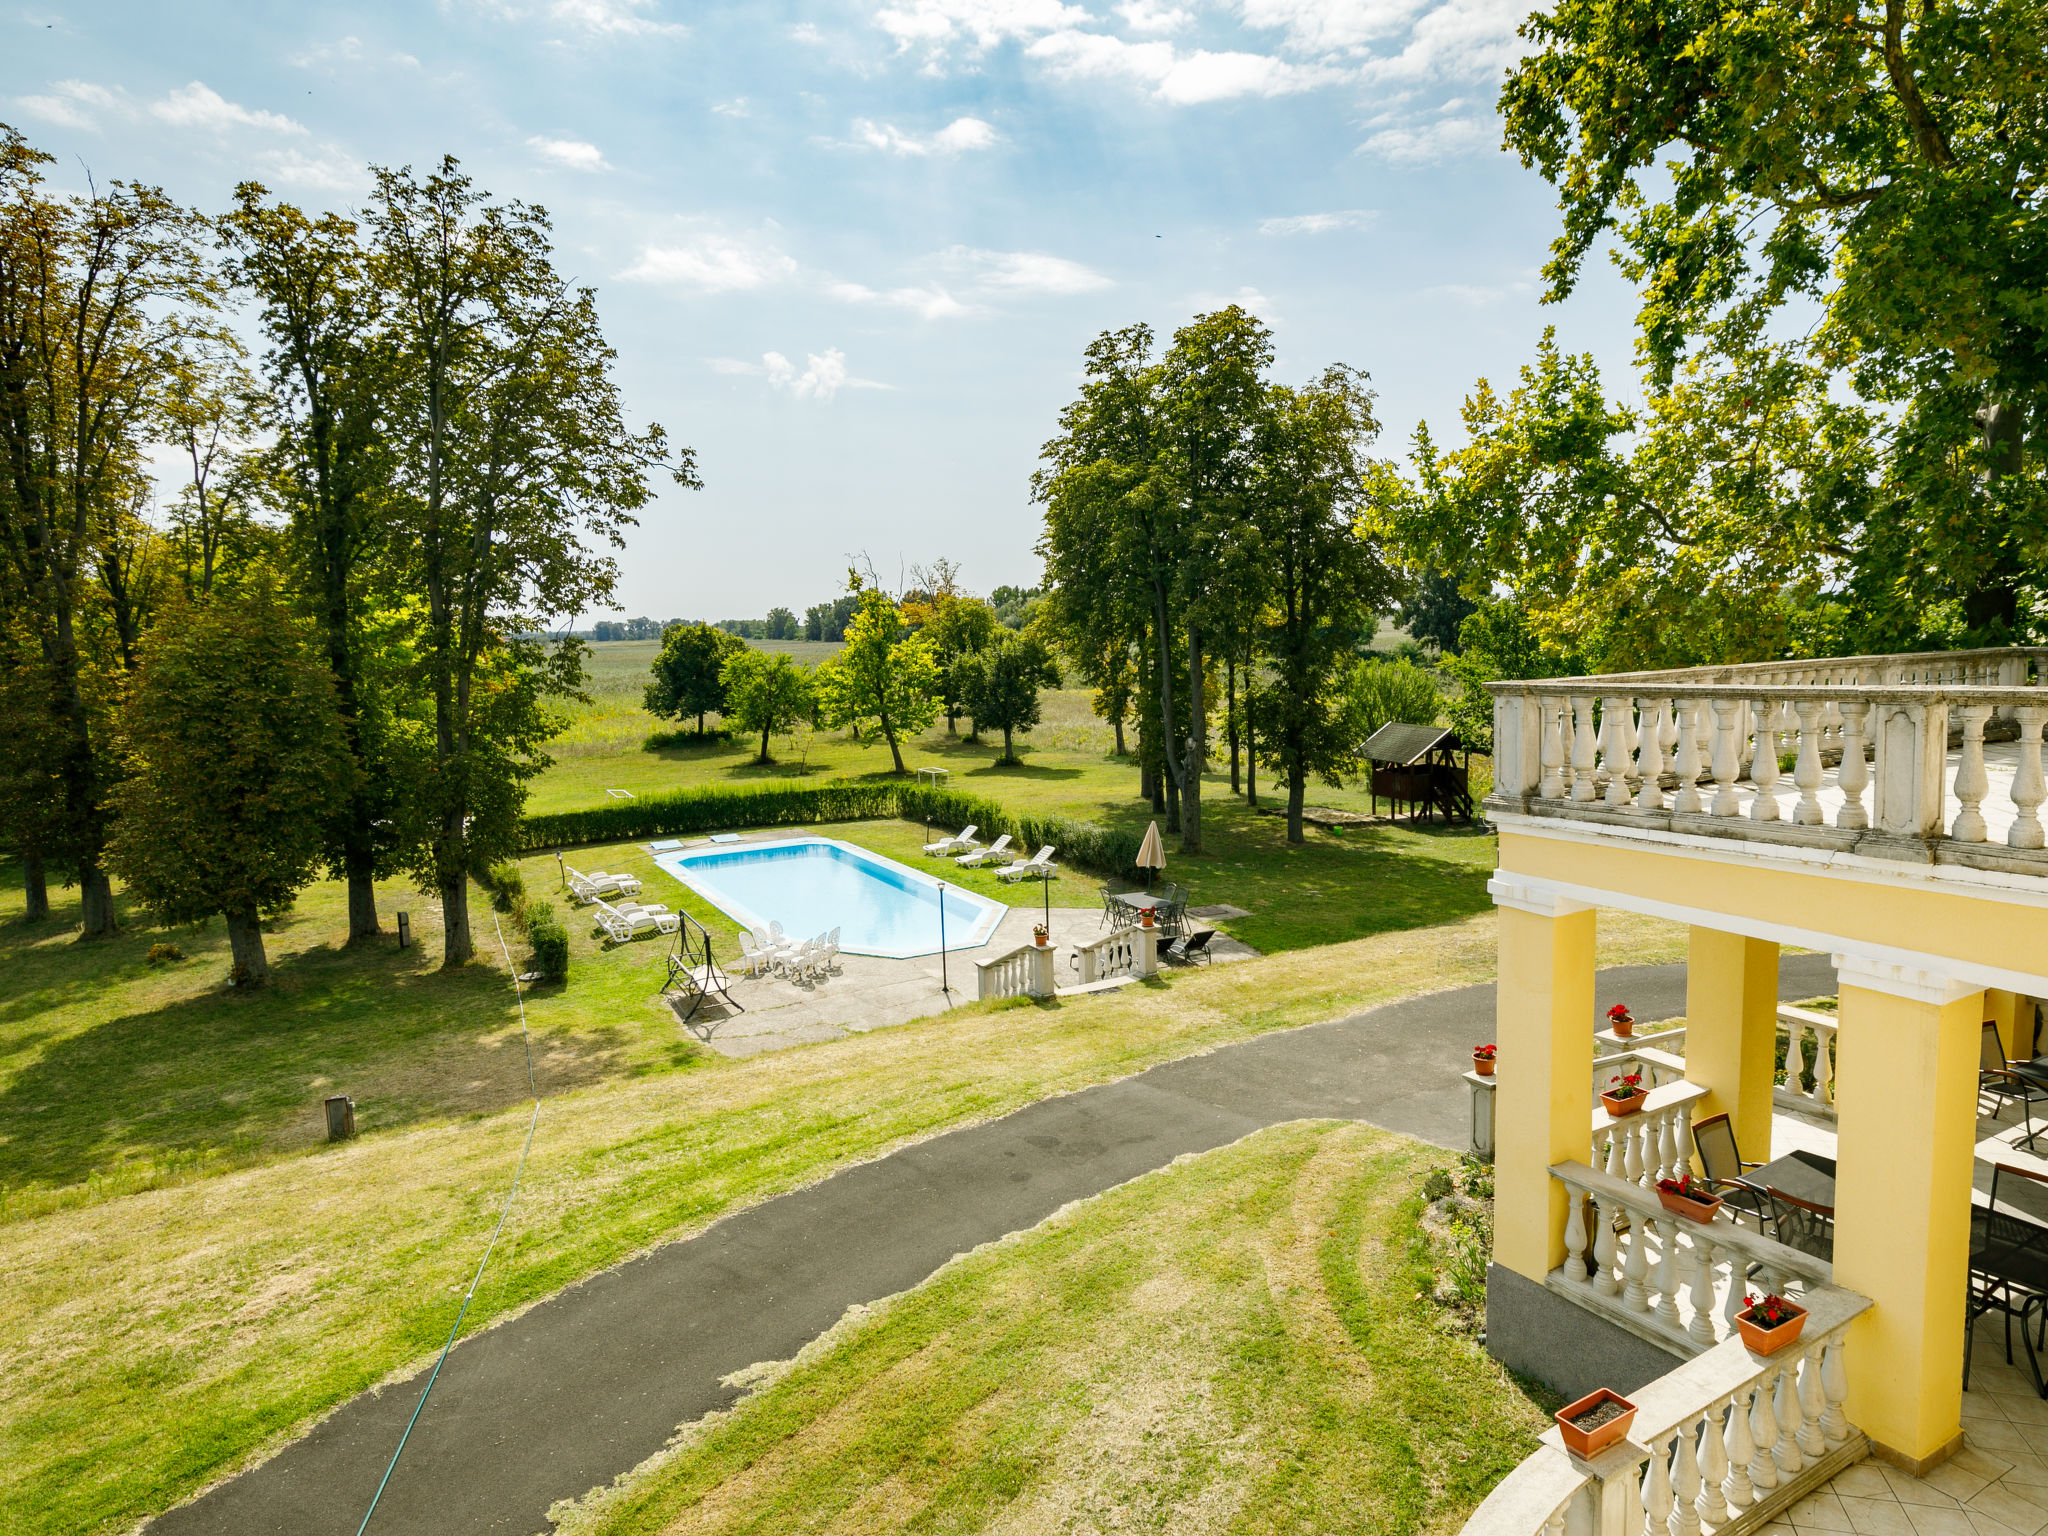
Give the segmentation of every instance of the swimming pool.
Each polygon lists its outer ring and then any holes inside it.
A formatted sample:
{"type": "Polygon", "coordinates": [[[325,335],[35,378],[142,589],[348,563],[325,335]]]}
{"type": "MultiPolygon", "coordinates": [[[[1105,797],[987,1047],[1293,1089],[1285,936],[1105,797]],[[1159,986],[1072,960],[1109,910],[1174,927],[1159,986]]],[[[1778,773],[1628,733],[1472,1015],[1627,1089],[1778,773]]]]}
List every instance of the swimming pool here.
{"type": "MultiPolygon", "coordinates": [[[[938,953],[940,946],[940,876],[913,870],[853,844],[814,837],[657,855],[655,863],[741,924],[753,929],[778,920],[787,934],[804,940],[839,926],[841,949],[853,953],[899,958],[938,953]]],[[[985,944],[1008,907],[948,883],[943,893],[946,948],[977,948],[985,944]]]]}

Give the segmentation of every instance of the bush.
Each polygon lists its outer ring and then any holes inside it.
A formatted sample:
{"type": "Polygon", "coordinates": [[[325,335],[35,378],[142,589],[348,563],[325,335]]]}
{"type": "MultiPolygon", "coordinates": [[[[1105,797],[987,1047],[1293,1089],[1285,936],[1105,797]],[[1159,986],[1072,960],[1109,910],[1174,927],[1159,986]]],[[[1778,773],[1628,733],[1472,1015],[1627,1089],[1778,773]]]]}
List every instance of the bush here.
{"type": "Polygon", "coordinates": [[[492,865],[477,881],[490,893],[493,910],[502,914],[514,914],[524,902],[525,892],[523,874],[516,864],[507,861],[492,865]]]}
{"type": "Polygon", "coordinates": [[[1056,846],[1058,862],[1111,878],[1140,878],[1134,862],[1142,836],[1060,816],[1015,815],[998,804],[967,793],[911,784],[835,780],[821,785],[717,786],[653,795],[585,810],[527,817],[522,824],[522,847],[529,850],[584,844],[687,835],[746,827],[801,826],[827,822],[896,818],[951,827],[978,824],[985,836],[1008,835],[1031,851],[1044,844],[1056,846]]]}
{"type": "Polygon", "coordinates": [[[1354,727],[1361,742],[1389,722],[1435,725],[1443,708],[1443,697],[1432,674],[1406,660],[1386,661],[1359,659],[1347,684],[1350,706],[1355,716],[1354,727]]]}
{"type": "Polygon", "coordinates": [[[158,942],[151,945],[146,955],[146,959],[149,964],[158,965],[183,961],[186,957],[182,949],[174,944],[158,942]]]}
{"type": "Polygon", "coordinates": [[[568,933],[556,917],[552,905],[545,901],[535,900],[524,903],[521,912],[533,953],[533,968],[544,978],[552,980],[566,980],[568,965],[568,933]]]}

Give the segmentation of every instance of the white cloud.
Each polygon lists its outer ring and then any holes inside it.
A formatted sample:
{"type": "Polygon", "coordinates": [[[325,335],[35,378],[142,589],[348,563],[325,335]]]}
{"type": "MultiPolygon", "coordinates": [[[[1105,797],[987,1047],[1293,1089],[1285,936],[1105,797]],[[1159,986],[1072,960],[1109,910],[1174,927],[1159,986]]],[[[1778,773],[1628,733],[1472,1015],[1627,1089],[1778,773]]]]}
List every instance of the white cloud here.
{"type": "Polygon", "coordinates": [[[941,263],[949,269],[971,273],[977,287],[993,294],[1065,296],[1096,291],[1113,286],[1112,280],[1079,263],[1060,257],[1038,252],[999,252],[954,246],[939,254],[941,263]]]}
{"type": "Polygon", "coordinates": [[[567,169],[583,172],[594,172],[611,169],[598,147],[588,142],[535,136],[527,139],[527,146],[549,163],[567,169]]]}
{"type": "Polygon", "coordinates": [[[1354,209],[1330,211],[1264,219],[1259,226],[1260,234],[1268,236],[1287,236],[1305,234],[1318,234],[1340,229],[1364,227],[1377,216],[1373,210],[1354,209]]]}
{"type": "Polygon", "coordinates": [[[750,114],[748,98],[741,96],[726,102],[714,104],[711,109],[714,114],[735,118],[747,118],[750,114]]]}
{"type": "Polygon", "coordinates": [[[813,399],[828,404],[840,389],[889,390],[895,386],[849,374],[845,353],[829,346],[822,354],[809,352],[802,372],[781,353],[774,351],[765,352],[759,364],[727,357],[707,358],[705,363],[714,372],[724,375],[765,377],[770,386],[797,399],[813,399]]]}
{"type": "Polygon", "coordinates": [[[852,126],[860,142],[887,153],[903,156],[951,155],[990,147],[998,140],[995,130],[982,119],[962,116],[932,135],[920,136],[900,130],[893,125],[858,118],[852,126]]]}
{"type": "Polygon", "coordinates": [[[1286,47],[1296,52],[1314,55],[1361,50],[1373,40],[1402,32],[1429,0],[1240,0],[1239,13],[1246,25],[1256,28],[1282,30],[1286,47]]]}
{"type": "Polygon", "coordinates": [[[689,30],[684,25],[662,21],[642,13],[655,8],[655,0],[551,0],[546,10],[550,18],[596,36],[681,36],[689,30]]]}
{"type": "Polygon", "coordinates": [[[1196,314],[1208,313],[1232,305],[1245,309],[1269,325],[1277,325],[1281,322],[1271,298],[1255,287],[1245,286],[1230,294],[1222,295],[1210,293],[1196,294],[1188,300],[1185,308],[1196,314]]]}
{"type": "Polygon", "coordinates": [[[1056,76],[1069,79],[1122,79],[1151,86],[1159,99],[1179,106],[1249,95],[1273,96],[1308,90],[1348,77],[1350,70],[1323,62],[1296,64],[1265,54],[1200,50],[1184,53],[1165,41],[1131,42],[1113,36],[1067,29],[1039,38],[1026,49],[1027,55],[1046,64],[1056,76]]]}
{"type": "Polygon", "coordinates": [[[73,79],[53,83],[47,93],[15,98],[17,105],[36,118],[67,128],[97,131],[106,116],[128,116],[130,110],[126,102],[118,93],[93,83],[73,79]]]}
{"type": "Polygon", "coordinates": [[[1156,0],[1124,0],[1115,8],[1129,30],[1141,33],[1166,33],[1178,30],[1189,24],[1193,18],[1191,11],[1156,0]]]}
{"type": "Polygon", "coordinates": [[[1433,162],[1496,142],[1497,126],[1474,119],[1453,117],[1422,125],[1393,127],[1373,134],[1360,147],[1360,152],[1377,156],[1398,163],[1418,164],[1433,162]]]}
{"type": "Polygon", "coordinates": [[[737,238],[719,233],[704,233],[679,245],[647,245],[636,263],[619,274],[621,278],[691,287],[710,293],[754,290],[791,278],[798,272],[797,262],[759,237],[737,238]]]}
{"type": "Polygon", "coordinates": [[[340,63],[351,64],[390,64],[416,69],[420,67],[418,58],[406,53],[371,50],[358,38],[350,34],[333,42],[308,49],[289,57],[288,62],[295,67],[303,68],[340,63]]]}
{"type": "Polygon", "coordinates": [[[808,22],[792,25],[788,30],[792,39],[801,43],[816,45],[823,44],[825,40],[823,33],[815,24],[808,22]]]}
{"type": "Polygon", "coordinates": [[[1379,82],[1414,82],[1461,79],[1480,80],[1495,78],[1526,51],[1530,44],[1516,34],[1526,9],[1520,0],[1447,0],[1416,19],[1404,46],[1397,53],[1370,61],[1365,67],[1366,78],[1379,82]]]}
{"type": "Polygon", "coordinates": [[[1004,41],[1025,39],[1090,20],[1088,11],[1060,0],[901,0],[876,12],[875,23],[897,40],[899,52],[920,44],[933,54],[942,54],[950,43],[963,43],[978,54],[1004,41]]]}
{"type": "Polygon", "coordinates": [[[250,127],[274,133],[303,134],[306,128],[291,119],[268,111],[247,108],[226,100],[202,82],[194,81],[151,104],[149,110],[153,116],[176,127],[197,128],[220,132],[237,127],[250,127]]]}
{"type": "Polygon", "coordinates": [[[346,194],[362,193],[370,187],[370,176],[361,161],[336,147],[327,145],[316,155],[309,155],[297,149],[263,151],[257,156],[265,179],[287,186],[346,194]]]}
{"type": "Polygon", "coordinates": [[[972,312],[972,308],[937,283],[920,286],[907,286],[881,291],[853,282],[834,282],[826,290],[834,297],[849,303],[874,304],[903,309],[927,320],[958,317],[972,312]]]}

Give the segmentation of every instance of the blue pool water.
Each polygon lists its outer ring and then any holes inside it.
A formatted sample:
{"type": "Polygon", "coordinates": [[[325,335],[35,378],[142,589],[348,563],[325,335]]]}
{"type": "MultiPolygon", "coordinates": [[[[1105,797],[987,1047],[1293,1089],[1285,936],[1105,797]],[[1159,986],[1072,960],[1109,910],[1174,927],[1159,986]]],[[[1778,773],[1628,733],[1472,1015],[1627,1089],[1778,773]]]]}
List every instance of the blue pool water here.
{"type": "MultiPolygon", "coordinates": [[[[805,940],[838,926],[843,951],[897,958],[937,953],[940,947],[940,874],[914,870],[851,844],[821,838],[804,838],[713,850],[659,854],[655,862],[739,923],[751,928],[779,921],[787,934],[805,940]]],[[[1007,907],[947,883],[943,895],[946,948],[977,948],[987,941],[1007,907]]]]}

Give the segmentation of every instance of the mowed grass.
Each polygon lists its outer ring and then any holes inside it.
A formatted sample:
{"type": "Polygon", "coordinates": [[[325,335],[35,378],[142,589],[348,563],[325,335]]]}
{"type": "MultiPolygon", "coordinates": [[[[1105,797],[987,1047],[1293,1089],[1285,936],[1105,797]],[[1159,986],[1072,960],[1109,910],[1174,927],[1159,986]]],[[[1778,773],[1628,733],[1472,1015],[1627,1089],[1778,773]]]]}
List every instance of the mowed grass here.
{"type": "MultiPolygon", "coordinates": [[[[0,1505],[21,1532],[118,1531],[247,1462],[357,1392],[421,1363],[447,1329],[502,1198],[528,1122],[517,1013],[508,975],[495,959],[440,977],[429,909],[414,896],[426,949],[343,951],[340,888],[316,886],[273,939],[278,985],[250,998],[221,990],[224,939],[140,928],[89,946],[68,939],[74,902],[42,934],[23,927],[16,870],[1,870],[7,995],[0,1009],[0,1267],[10,1278],[0,1297],[0,1505]],[[320,1142],[320,1097],[353,1092],[366,1134],[340,1147],[320,1142]],[[150,940],[181,942],[192,958],[164,973],[142,962],[150,940]]],[[[738,1062],[700,1055],[653,998],[660,952],[651,942],[603,953],[578,932],[569,987],[529,1003],[545,1102],[526,1184],[470,1314],[476,1328],[650,1245],[904,1143],[1219,1044],[1492,975],[1495,925],[1490,916],[1176,976],[1166,983],[1043,1006],[976,1006],[895,1029],[738,1062]]],[[[1608,961],[1678,958],[1684,931],[1628,918],[1602,929],[1608,961]]]]}
{"type": "Polygon", "coordinates": [[[729,1413],[713,1417],[618,1488],[590,1498],[563,1523],[564,1536],[734,1536],[742,1532],[1047,1531],[1372,1531],[1391,1535],[1454,1530],[1496,1481],[1535,1448],[1545,1415],[1469,1338],[1442,1328],[1418,1217],[1422,1174],[1452,1160],[1440,1150],[1355,1124],[1304,1123],[1272,1128],[1070,1207],[1036,1228],[958,1258],[921,1286],[843,1321],[729,1413]]]}

